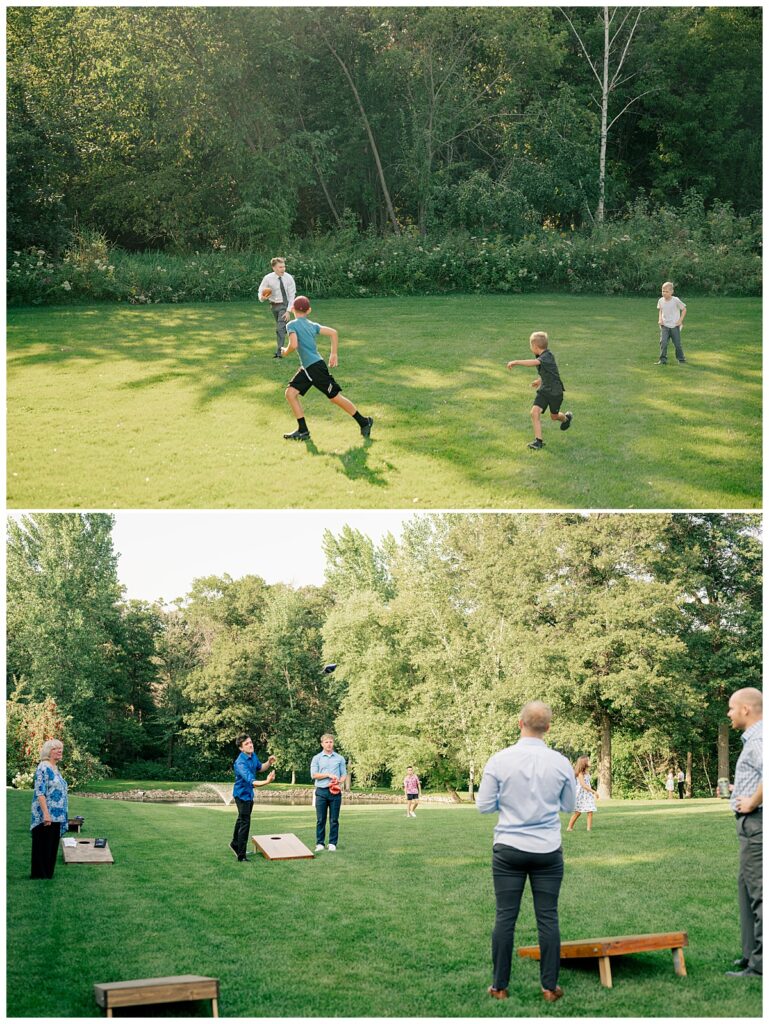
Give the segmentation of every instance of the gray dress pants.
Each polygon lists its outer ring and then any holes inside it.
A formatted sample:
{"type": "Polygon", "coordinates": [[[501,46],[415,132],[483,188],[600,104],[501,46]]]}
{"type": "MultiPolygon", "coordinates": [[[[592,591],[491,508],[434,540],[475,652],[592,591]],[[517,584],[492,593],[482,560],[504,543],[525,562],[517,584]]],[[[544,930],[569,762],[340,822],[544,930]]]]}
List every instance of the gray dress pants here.
{"type": "Polygon", "coordinates": [[[762,974],[762,809],[750,814],[738,816],[736,823],[739,846],[739,862],[738,885],[742,947],[743,957],[748,959],[750,969],[762,974]]]}

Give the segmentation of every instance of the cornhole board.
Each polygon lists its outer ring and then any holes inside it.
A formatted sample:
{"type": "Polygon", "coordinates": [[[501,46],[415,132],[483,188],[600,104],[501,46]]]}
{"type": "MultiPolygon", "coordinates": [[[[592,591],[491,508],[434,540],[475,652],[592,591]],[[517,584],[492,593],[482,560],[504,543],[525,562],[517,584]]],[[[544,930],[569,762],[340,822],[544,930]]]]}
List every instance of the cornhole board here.
{"type": "MultiPolygon", "coordinates": [[[[597,958],[600,979],[603,986],[612,988],[610,957],[620,955],[664,949],[671,949],[675,973],[680,976],[686,976],[686,970],[683,947],[688,945],[688,936],[686,932],[669,932],[652,934],[573,940],[561,944],[560,959],[597,958]]],[[[540,947],[536,945],[519,948],[518,955],[525,958],[540,959],[540,947]]]]}
{"type": "Polygon", "coordinates": [[[255,852],[260,852],[268,860],[314,859],[314,853],[294,834],[288,833],[286,834],[274,834],[251,836],[255,852]]]}
{"type": "Polygon", "coordinates": [[[83,838],[78,835],[76,841],[77,845],[73,847],[64,845],[64,839],[60,840],[61,847],[65,864],[113,864],[114,860],[109,847],[109,843],[103,848],[98,849],[94,847],[94,838],[83,838]]]}
{"type": "Polygon", "coordinates": [[[106,1011],[107,1018],[113,1016],[113,1008],[142,1005],[151,1005],[170,1002],[182,1002],[211,999],[213,1016],[218,1018],[219,979],[192,975],[132,980],[120,982],[94,984],[94,994],[97,1004],[106,1011]]]}

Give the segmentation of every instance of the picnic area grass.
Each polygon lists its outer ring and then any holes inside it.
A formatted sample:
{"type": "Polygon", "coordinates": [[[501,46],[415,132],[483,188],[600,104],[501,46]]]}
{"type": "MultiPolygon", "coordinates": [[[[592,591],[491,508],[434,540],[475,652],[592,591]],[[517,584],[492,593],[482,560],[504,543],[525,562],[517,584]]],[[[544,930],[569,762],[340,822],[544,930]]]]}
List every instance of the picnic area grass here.
{"type": "MultiPolygon", "coordinates": [[[[19,508],[753,508],[761,505],[761,300],[753,298],[691,298],[682,339],[689,363],[659,366],[655,298],[548,295],[476,295],[318,301],[311,317],[340,331],[339,379],[347,396],[376,421],[370,441],[362,438],[355,423],[313,388],[304,403],[312,440],[286,443],[281,436],[296,425],[282,393],[298,365],[296,355],[275,361],[273,320],[268,310],[256,303],[10,309],[8,316],[8,506],[19,508]],[[505,369],[508,359],[530,357],[527,340],[532,329],[548,330],[575,420],[567,433],[546,418],[544,451],[530,452],[531,368],[505,369]]],[[[328,356],[328,338],[319,347],[328,356]]]]}
{"type": "MultiPolygon", "coordinates": [[[[567,869],[560,902],[562,939],[686,929],[688,978],[677,977],[667,950],[613,959],[614,989],[602,988],[594,961],[561,968],[565,998],[552,1006],[541,999],[537,963],[515,957],[508,1002],[489,1000],[490,942],[494,903],[490,866],[494,815],[481,816],[471,806],[421,807],[415,819],[406,819],[402,807],[342,807],[339,852],[320,854],[313,860],[237,863],[228,848],[235,816],[234,807],[150,805],[71,797],[69,813],[85,815],[84,836],[108,836],[115,865],[58,865],[53,881],[29,880],[29,792],[8,792],[8,1014],[15,1017],[100,1016],[93,997],[93,983],[184,974],[210,975],[221,979],[220,1013],[240,1017],[484,1017],[740,1017],[761,1015],[761,983],[725,979],[723,972],[740,952],[736,881],[738,846],[729,805],[717,800],[616,802],[600,806],[591,836],[586,833],[584,815],[573,834],[563,836],[567,869]]],[[[291,832],[314,847],[314,816],[311,807],[256,807],[251,833],[291,832]]],[[[534,914],[528,886],[517,928],[516,945],[537,943],[534,914]]],[[[163,1013],[208,1015],[209,1003],[168,1007],[163,1013]]]]}

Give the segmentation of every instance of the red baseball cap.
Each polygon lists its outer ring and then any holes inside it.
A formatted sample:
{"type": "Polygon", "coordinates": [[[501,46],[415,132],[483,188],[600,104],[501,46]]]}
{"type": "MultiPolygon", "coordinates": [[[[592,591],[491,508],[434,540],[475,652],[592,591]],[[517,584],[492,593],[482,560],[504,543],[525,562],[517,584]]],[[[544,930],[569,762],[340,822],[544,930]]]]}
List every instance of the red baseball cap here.
{"type": "Polygon", "coordinates": [[[295,298],[293,305],[293,309],[298,312],[308,312],[310,309],[310,301],[306,296],[300,295],[295,298]]]}

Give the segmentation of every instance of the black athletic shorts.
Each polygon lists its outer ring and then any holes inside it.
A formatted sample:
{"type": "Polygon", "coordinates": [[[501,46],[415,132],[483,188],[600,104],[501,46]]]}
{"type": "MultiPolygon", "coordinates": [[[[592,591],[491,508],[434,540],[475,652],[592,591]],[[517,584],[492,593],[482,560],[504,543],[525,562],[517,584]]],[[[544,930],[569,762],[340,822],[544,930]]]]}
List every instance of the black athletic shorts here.
{"type": "Polygon", "coordinates": [[[536,392],[533,404],[539,407],[543,412],[547,410],[549,405],[551,413],[555,414],[559,412],[563,402],[564,392],[555,393],[544,391],[541,389],[536,392]]]}
{"type": "Polygon", "coordinates": [[[417,800],[419,799],[419,795],[418,793],[416,794],[407,794],[407,799],[408,801],[417,800]]]}
{"type": "Polygon", "coordinates": [[[329,371],[326,362],[321,359],[305,367],[301,366],[288,385],[297,390],[300,395],[305,395],[313,386],[325,394],[327,398],[332,399],[342,391],[342,387],[337,383],[329,371]]]}

